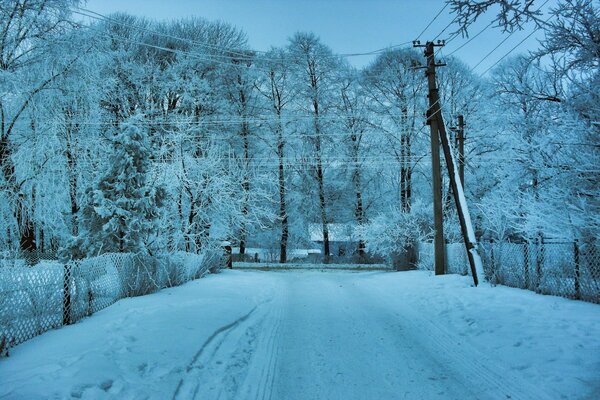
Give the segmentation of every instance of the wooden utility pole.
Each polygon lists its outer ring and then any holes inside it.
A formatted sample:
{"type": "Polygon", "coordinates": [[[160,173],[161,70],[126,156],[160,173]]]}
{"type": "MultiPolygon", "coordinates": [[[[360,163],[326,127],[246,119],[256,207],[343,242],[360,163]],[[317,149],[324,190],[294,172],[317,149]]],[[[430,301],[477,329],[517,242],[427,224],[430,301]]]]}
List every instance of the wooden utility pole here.
{"type": "Polygon", "coordinates": [[[445,45],[441,40],[437,44],[429,41],[423,46],[416,40],[414,47],[425,47],[425,55],[427,59],[426,75],[428,79],[429,97],[428,123],[430,127],[432,150],[433,183],[435,231],[435,275],[444,274],[444,244],[441,201],[441,180],[439,168],[439,145],[441,141],[458,216],[474,283],[477,287],[479,275],[483,276],[483,267],[476,240],[472,223],[464,194],[462,181],[456,168],[456,164],[450,143],[450,139],[446,131],[439,102],[439,95],[435,78],[435,67],[446,64],[435,64],[434,47],[445,45]]]}
{"type": "Polygon", "coordinates": [[[435,63],[434,51],[434,47],[443,45],[442,41],[436,44],[429,42],[423,46],[419,42],[415,42],[413,47],[425,47],[425,56],[427,59],[427,65],[426,74],[428,82],[429,96],[429,108],[427,112],[427,123],[430,127],[431,150],[432,162],[432,181],[434,225],[435,234],[434,237],[434,270],[436,275],[442,275],[446,273],[445,256],[445,248],[443,228],[442,185],[441,178],[439,129],[438,125],[439,121],[436,117],[440,114],[439,96],[436,81],[435,73],[435,68],[443,65],[435,63]]]}
{"type": "Polygon", "coordinates": [[[459,173],[460,179],[464,189],[465,184],[464,169],[464,139],[465,141],[464,132],[464,119],[463,115],[458,115],[458,129],[457,133],[458,155],[458,161],[459,173]]]}

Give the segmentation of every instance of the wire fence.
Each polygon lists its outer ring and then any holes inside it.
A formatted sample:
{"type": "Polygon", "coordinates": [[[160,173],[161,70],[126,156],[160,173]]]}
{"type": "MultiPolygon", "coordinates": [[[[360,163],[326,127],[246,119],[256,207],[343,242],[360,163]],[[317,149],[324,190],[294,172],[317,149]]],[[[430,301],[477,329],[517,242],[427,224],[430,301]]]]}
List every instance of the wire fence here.
{"type": "MultiPolygon", "coordinates": [[[[447,243],[445,247],[445,261],[447,273],[454,274],[467,275],[469,272],[469,267],[467,255],[463,243],[447,243]]],[[[434,244],[431,242],[419,242],[417,245],[416,265],[417,269],[426,270],[434,270],[434,244]]]]}
{"type": "Polygon", "coordinates": [[[482,246],[482,255],[484,259],[484,263],[488,265],[486,273],[491,282],[509,286],[527,289],[542,293],[583,300],[600,304],[600,243],[560,242],[539,242],[510,243],[500,242],[485,242],[482,246]]]}
{"type": "MultiPolygon", "coordinates": [[[[495,242],[487,241],[479,244],[487,281],[491,283],[531,290],[540,293],[587,301],[600,304],[600,243],[596,242],[584,243],[577,241],[564,242],[552,241],[511,242],[495,242]]],[[[446,264],[448,273],[467,275],[470,271],[463,243],[448,243],[446,247],[446,264]]],[[[433,270],[433,243],[419,243],[417,250],[418,260],[417,265],[418,269],[433,270]]]]}
{"type": "MultiPolygon", "coordinates": [[[[600,246],[599,242],[583,243],[579,241],[563,242],[538,240],[529,242],[481,242],[479,246],[486,278],[490,283],[531,290],[535,292],[591,302],[600,304],[600,246]]],[[[465,275],[469,274],[469,264],[463,243],[447,243],[446,248],[446,268],[448,273],[465,275]]],[[[433,243],[419,243],[417,247],[417,269],[433,270],[433,243]]]]}
{"type": "Polygon", "coordinates": [[[200,277],[209,272],[216,272],[224,263],[223,254],[215,251],[198,254],[180,252],[166,255],[152,256],[141,256],[125,253],[112,253],[90,258],[64,263],[57,261],[37,258],[36,264],[31,266],[34,256],[0,260],[0,356],[7,354],[9,348],[49,330],[77,322],[83,318],[111,305],[120,299],[152,293],[158,289],[175,286],[200,277]]]}

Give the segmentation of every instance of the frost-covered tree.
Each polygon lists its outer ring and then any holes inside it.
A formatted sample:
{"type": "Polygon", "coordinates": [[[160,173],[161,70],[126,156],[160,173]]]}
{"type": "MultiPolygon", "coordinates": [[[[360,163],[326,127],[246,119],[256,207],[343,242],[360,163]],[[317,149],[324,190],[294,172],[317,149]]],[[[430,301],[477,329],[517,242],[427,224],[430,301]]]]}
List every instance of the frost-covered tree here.
{"type": "Polygon", "coordinates": [[[72,255],[76,257],[82,255],[93,255],[110,252],[131,252],[141,254],[146,254],[152,252],[152,242],[158,230],[158,222],[165,198],[165,189],[155,183],[152,176],[150,143],[147,131],[141,126],[144,119],[140,116],[134,116],[124,123],[119,132],[112,140],[111,153],[108,159],[106,170],[92,187],[87,191],[86,202],[81,215],[81,233],[71,245],[72,255]]]}
{"type": "Polygon", "coordinates": [[[290,40],[288,47],[294,67],[294,75],[299,89],[298,98],[299,110],[311,117],[306,125],[306,141],[311,145],[306,150],[307,175],[312,178],[316,186],[316,191],[318,202],[318,213],[323,235],[323,259],[325,263],[329,263],[330,253],[329,232],[328,223],[330,223],[330,206],[326,173],[327,162],[325,162],[327,137],[328,130],[326,120],[326,115],[335,105],[332,95],[338,93],[336,75],[340,64],[338,59],[326,45],[313,33],[296,33],[290,40]]]}
{"type": "Polygon", "coordinates": [[[278,216],[281,226],[281,231],[279,239],[279,262],[284,264],[287,260],[287,253],[289,234],[289,219],[288,168],[289,164],[285,157],[290,157],[291,151],[287,148],[289,141],[285,132],[286,124],[284,119],[291,102],[297,94],[297,89],[292,85],[291,78],[290,54],[284,49],[272,49],[263,56],[256,59],[260,70],[255,86],[258,91],[265,99],[265,108],[269,116],[268,130],[270,134],[267,143],[274,149],[277,156],[277,181],[279,200],[279,209],[278,216]]]}
{"type": "Polygon", "coordinates": [[[364,72],[365,88],[370,101],[372,112],[378,116],[378,129],[385,134],[386,145],[384,149],[387,155],[397,160],[399,165],[397,198],[401,208],[405,213],[410,211],[413,198],[413,176],[418,160],[415,149],[419,149],[418,137],[421,126],[418,122],[425,110],[423,106],[424,102],[423,91],[425,80],[421,70],[414,69],[423,62],[423,56],[413,49],[400,49],[382,53],[364,72]]]}
{"type": "Polygon", "coordinates": [[[3,224],[8,240],[8,246],[22,250],[33,251],[37,250],[37,235],[33,207],[35,194],[26,188],[23,180],[18,177],[17,167],[13,156],[22,141],[14,140],[18,130],[28,130],[19,128],[35,100],[42,91],[46,89],[60,76],[67,72],[78,57],[56,57],[55,40],[69,28],[70,6],[78,4],[77,0],[16,0],[0,2],[0,81],[0,173],[1,202],[10,209],[1,211],[8,221],[3,224]]]}
{"type": "MultiPolygon", "coordinates": [[[[323,230],[325,262],[328,255],[328,223],[350,223],[361,228],[356,252],[394,253],[429,237],[431,231],[429,133],[423,123],[426,104],[426,80],[419,66],[426,60],[414,48],[380,51],[371,65],[355,71],[312,33],[296,33],[285,48],[263,53],[250,50],[244,32],[228,24],[196,18],[159,22],[124,14],[112,15],[87,27],[80,21],[69,21],[70,8],[77,0],[17,0],[0,4],[0,152],[0,249],[54,250],[69,243],[75,257],[111,251],[201,251],[225,239],[244,247],[270,248],[283,263],[292,257],[294,248],[312,248],[308,226],[318,221],[323,230]]],[[[594,241],[599,232],[598,123],[598,9],[590,0],[559,0],[546,16],[530,1],[478,0],[449,0],[462,28],[495,7],[499,14],[497,22],[508,31],[532,24],[543,33],[538,50],[503,62],[487,77],[477,77],[456,58],[449,58],[437,77],[447,129],[459,114],[466,116],[466,195],[473,206],[477,233],[485,238],[503,239],[557,236],[594,241]]],[[[458,241],[449,228],[447,238],[458,241]]]]}

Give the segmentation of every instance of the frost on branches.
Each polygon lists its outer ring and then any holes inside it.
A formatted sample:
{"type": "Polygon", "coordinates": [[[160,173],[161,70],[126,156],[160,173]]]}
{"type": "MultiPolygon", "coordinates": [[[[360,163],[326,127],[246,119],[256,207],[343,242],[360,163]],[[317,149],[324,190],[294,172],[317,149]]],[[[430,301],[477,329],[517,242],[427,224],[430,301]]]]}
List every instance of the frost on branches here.
{"type": "Polygon", "coordinates": [[[153,236],[157,233],[158,226],[157,222],[162,210],[166,193],[164,188],[155,184],[150,177],[151,160],[150,153],[151,144],[146,129],[140,126],[143,121],[142,116],[136,115],[123,124],[119,133],[112,139],[111,150],[106,170],[86,193],[86,205],[83,209],[81,223],[83,229],[71,246],[71,256],[76,257],[89,256],[109,252],[129,252],[144,254],[151,252],[153,236]]]}

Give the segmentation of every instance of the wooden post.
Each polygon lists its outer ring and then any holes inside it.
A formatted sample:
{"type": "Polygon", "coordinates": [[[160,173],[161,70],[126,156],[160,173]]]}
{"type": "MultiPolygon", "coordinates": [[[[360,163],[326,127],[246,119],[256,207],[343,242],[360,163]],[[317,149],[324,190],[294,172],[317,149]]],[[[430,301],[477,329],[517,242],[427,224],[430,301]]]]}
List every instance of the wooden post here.
{"type": "Polygon", "coordinates": [[[458,130],[457,134],[458,150],[458,158],[459,176],[464,189],[465,185],[464,168],[464,139],[465,141],[464,132],[464,119],[463,115],[458,115],[458,130]]]}
{"type": "Polygon", "coordinates": [[[535,291],[539,293],[541,292],[542,279],[544,259],[544,243],[543,236],[539,235],[537,240],[538,246],[537,245],[536,268],[536,282],[535,291]]]}
{"type": "Polygon", "coordinates": [[[443,226],[443,215],[441,179],[440,154],[440,145],[438,129],[439,129],[437,116],[440,112],[439,98],[435,75],[436,62],[435,64],[434,49],[435,46],[433,42],[428,42],[425,46],[425,56],[427,59],[427,65],[426,74],[428,82],[429,96],[429,108],[427,112],[427,122],[430,127],[431,155],[432,159],[432,184],[434,227],[435,232],[434,239],[434,269],[436,275],[442,275],[446,273],[445,255],[445,248],[443,226]]]}
{"type": "Polygon", "coordinates": [[[490,239],[489,243],[490,249],[490,268],[491,272],[489,277],[492,282],[497,284],[499,280],[498,277],[498,272],[496,268],[496,264],[494,252],[494,243],[493,239],[490,239]]]}
{"type": "Polygon", "coordinates": [[[447,168],[463,237],[471,269],[474,285],[478,286],[478,274],[484,276],[482,260],[479,254],[473,226],[468,209],[461,180],[456,169],[456,163],[450,145],[450,140],[446,130],[441,111],[440,101],[435,76],[435,67],[446,65],[435,63],[434,46],[443,46],[444,42],[440,41],[436,44],[429,42],[423,46],[416,40],[413,47],[424,47],[427,60],[426,75],[428,79],[429,99],[428,121],[430,128],[432,150],[433,192],[435,231],[435,271],[436,275],[445,273],[442,205],[439,148],[440,141],[443,149],[447,168]]]}
{"type": "Polygon", "coordinates": [[[574,284],[575,288],[575,298],[577,299],[581,299],[580,280],[580,259],[579,248],[578,244],[577,239],[575,239],[573,245],[574,254],[575,274],[575,280],[574,284]]]}
{"type": "Polygon", "coordinates": [[[454,198],[461,230],[469,261],[472,275],[475,286],[478,286],[478,274],[484,276],[483,266],[481,258],[479,254],[473,226],[467,205],[461,181],[456,170],[456,165],[454,160],[454,156],[450,147],[450,140],[447,134],[441,112],[436,115],[438,122],[439,133],[445,158],[446,164],[454,198]]]}
{"type": "Polygon", "coordinates": [[[232,252],[232,248],[230,244],[226,244],[224,247],[226,259],[226,268],[231,269],[232,269],[233,261],[232,252]]]}
{"type": "Polygon", "coordinates": [[[526,239],[523,243],[524,261],[524,285],[526,289],[531,289],[530,280],[529,266],[530,262],[530,253],[529,255],[530,250],[529,243],[526,239]]]}

